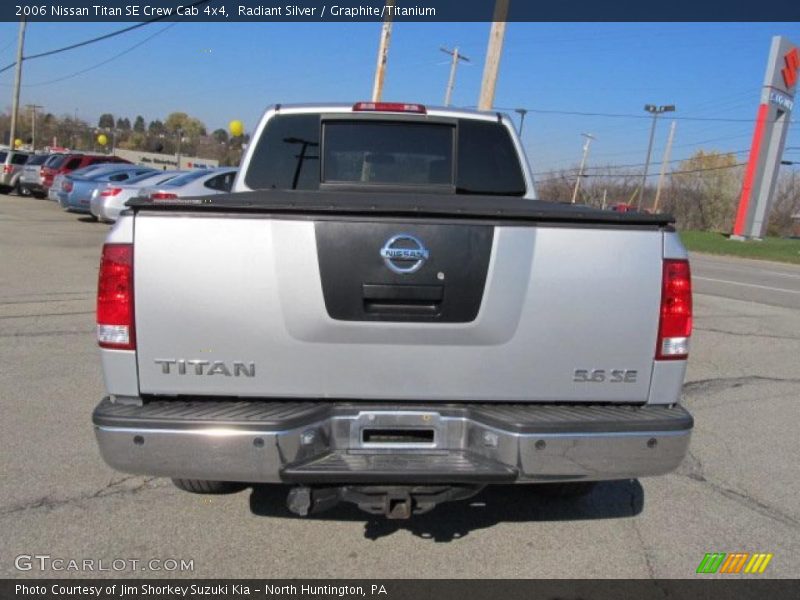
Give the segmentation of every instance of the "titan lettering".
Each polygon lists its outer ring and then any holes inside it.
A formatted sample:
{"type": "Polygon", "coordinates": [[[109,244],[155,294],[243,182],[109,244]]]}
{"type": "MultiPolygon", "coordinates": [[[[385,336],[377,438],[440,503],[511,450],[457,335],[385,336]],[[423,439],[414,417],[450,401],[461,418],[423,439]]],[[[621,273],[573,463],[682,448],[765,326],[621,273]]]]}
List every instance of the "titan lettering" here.
{"type": "Polygon", "coordinates": [[[255,377],[255,362],[249,362],[235,361],[229,364],[222,361],[211,361],[196,359],[189,360],[181,359],[155,359],[154,363],[161,366],[161,373],[166,375],[173,374],[184,375],[188,374],[199,375],[211,375],[255,377]]]}

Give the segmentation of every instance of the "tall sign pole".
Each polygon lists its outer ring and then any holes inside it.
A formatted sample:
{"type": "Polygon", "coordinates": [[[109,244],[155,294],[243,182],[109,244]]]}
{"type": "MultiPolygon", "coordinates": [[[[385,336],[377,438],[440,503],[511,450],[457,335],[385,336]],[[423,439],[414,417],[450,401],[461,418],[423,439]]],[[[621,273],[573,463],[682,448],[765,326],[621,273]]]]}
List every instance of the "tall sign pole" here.
{"type": "Polygon", "coordinates": [[[760,102],[756,118],[750,153],[744,176],[739,204],[732,232],[731,239],[739,240],[763,238],[766,232],[782,155],[784,150],[797,88],[800,66],[800,48],[783,36],[774,36],[772,42],[760,102]]]}
{"type": "Polygon", "coordinates": [[[491,110],[494,100],[496,85],[506,26],[506,21],[508,13],[509,0],[496,0],[492,26],[490,33],[478,106],[479,110],[491,110]]]}
{"type": "Polygon", "coordinates": [[[382,28],[377,60],[372,96],[372,101],[377,102],[381,101],[383,89],[388,58],[388,54],[391,37],[392,27],[392,11],[389,7],[394,7],[394,0],[387,0],[386,5],[387,9],[382,28]]]}
{"type": "Polygon", "coordinates": [[[20,22],[18,36],[18,42],[16,60],[14,86],[12,101],[12,108],[11,117],[9,146],[14,149],[14,142],[16,138],[16,133],[19,105],[19,100],[21,83],[24,41],[26,24],[24,17],[20,22]]]}

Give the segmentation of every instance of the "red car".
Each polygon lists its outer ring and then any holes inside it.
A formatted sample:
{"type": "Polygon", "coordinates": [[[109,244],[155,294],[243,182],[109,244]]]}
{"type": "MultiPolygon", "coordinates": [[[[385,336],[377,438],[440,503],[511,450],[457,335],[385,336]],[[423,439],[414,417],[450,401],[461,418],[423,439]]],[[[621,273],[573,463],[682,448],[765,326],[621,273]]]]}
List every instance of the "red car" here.
{"type": "Polygon", "coordinates": [[[71,153],[62,155],[58,158],[49,164],[43,165],[40,171],[41,185],[46,190],[50,188],[56,175],[66,174],[78,169],[98,163],[129,163],[131,162],[116,156],[104,155],[96,155],[76,153],[71,153]]]}
{"type": "Polygon", "coordinates": [[[622,203],[618,203],[611,206],[610,207],[611,210],[617,212],[622,212],[622,213],[634,211],[636,210],[635,206],[631,204],[622,203]]]}

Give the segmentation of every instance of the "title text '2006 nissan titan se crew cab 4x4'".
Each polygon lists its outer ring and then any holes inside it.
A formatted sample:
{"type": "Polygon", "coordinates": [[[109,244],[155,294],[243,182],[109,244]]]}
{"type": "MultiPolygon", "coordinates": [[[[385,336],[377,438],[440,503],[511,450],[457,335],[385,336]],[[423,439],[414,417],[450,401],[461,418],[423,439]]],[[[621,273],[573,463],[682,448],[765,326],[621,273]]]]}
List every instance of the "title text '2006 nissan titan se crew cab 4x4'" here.
{"type": "Polygon", "coordinates": [[[501,114],[388,103],[275,106],[266,111],[245,154],[231,193],[198,199],[133,200],[109,235],[103,250],[98,289],[97,331],[108,394],[92,415],[100,450],[108,465],[125,472],[170,477],[184,490],[213,493],[255,482],[290,484],[288,508],[303,516],[344,500],[397,519],[424,512],[443,501],[468,498],[490,483],[530,483],[534,489],[567,495],[585,493],[595,481],[664,474],[676,468],[687,451],[693,420],[678,403],[685,371],[691,327],[691,286],[687,254],[666,216],[607,211],[536,200],[527,160],[510,120],[501,114]]]}

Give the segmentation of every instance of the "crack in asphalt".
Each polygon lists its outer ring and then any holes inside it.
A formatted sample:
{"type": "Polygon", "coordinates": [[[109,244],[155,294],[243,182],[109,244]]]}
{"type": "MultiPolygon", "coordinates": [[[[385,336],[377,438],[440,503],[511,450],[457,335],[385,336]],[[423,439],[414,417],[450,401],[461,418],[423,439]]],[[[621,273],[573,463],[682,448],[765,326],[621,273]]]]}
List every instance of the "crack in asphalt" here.
{"type": "Polygon", "coordinates": [[[160,478],[153,477],[127,476],[120,479],[112,479],[106,486],[92,493],[87,493],[65,498],[52,498],[48,495],[26,502],[6,507],[0,508],[0,518],[29,510],[34,510],[43,508],[49,510],[68,505],[78,505],[83,502],[117,496],[126,495],[134,495],[145,491],[168,487],[169,483],[150,485],[153,481],[160,478]],[[137,485],[124,485],[134,481],[138,481],[137,485]]]}
{"type": "Polygon", "coordinates": [[[800,337],[792,336],[787,336],[772,334],[746,333],[714,328],[695,327],[695,331],[704,331],[718,333],[735,336],[744,337],[755,337],[773,339],[780,339],[800,341],[800,337]]]}
{"type": "Polygon", "coordinates": [[[0,295],[0,299],[11,298],[29,297],[46,296],[76,295],[90,296],[96,291],[90,290],[84,291],[75,291],[53,292],[39,292],[20,294],[0,295]]]}
{"type": "Polygon", "coordinates": [[[711,490],[723,496],[736,502],[750,510],[775,521],[794,528],[800,528],[800,521],[792,516],[785,513],[775,507],[761,501],[744,492],[728,487],[707,478],[704,472],[704,468],[701,460],[689,450],[681,467],[676,471],[676,475],[684,477],[701,484],[709,486],[711,490]]]}
{"type": "Polygon", "coordinates": [[[6,334],[0,334],[0,338],[26,338],[52,336],[81,335],[93,333],[95,332],[92,330],[81,330],[73,331],[66,330],[62,331],[27,332],[21,332],[6,334]]]}
{"type": "Polygon", "coordinates": [[[84,301],[91,298],[90,294],[73,298],[54,299],[46,300],[32,300],[16,301],[4,302],[0,301],[0,306],[28,304],[45,304],[58,303],[77,302],[84,301]]]}
{"type": "Polygon", "coordinates": [[[74,312],[52,313],[45,313],[22,315],[8,315],[0,316],[0,319],[12,319],[25,318],[48,317],[68,316],[77,315],[91,315],[95,314],[95,311],[83,311],[79,312],[74,312]]]}
{"type": "MultiPolygon", "coordinates": [[[[641,547],[649,577],[652,579],[656,579],[655,567],[654,567],[652,554],[649,548],[646,544],[635,517],[631,522],[638,541],[641,547]]],[[[631,497],[631,509],[634,510],[634,499],[632,494],[631,497]]]]}
{"type": "Polygon", "coordinates": [[[784,378],[753,375],[748,376],[730,377],[724,377],[690,381],[685,383],[681,394],[685,397],[691,397],[707,393],[712,394],[727,390],[756,384],[769,383],[800,383],[800,378],[784,378]]]}

